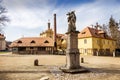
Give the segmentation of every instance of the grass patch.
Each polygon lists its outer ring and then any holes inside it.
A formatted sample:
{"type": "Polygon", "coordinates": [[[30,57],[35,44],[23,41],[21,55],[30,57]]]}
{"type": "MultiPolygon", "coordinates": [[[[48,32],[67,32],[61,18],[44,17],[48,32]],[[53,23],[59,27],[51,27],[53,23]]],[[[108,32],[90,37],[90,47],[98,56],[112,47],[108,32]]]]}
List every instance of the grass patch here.
{"type": "Polygon", "coordinates": [[[0,54],[6,54],[8,52],[0,52],[0,54]]]}

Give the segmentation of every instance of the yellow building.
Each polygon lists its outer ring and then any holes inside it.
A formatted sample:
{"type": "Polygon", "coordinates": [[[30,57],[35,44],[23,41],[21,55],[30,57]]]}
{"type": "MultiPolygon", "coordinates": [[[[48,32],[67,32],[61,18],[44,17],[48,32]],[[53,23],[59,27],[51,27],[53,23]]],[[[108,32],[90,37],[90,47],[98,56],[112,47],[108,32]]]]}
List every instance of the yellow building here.
{"type": "Polygon", "coordinates": [[[54,32],[50,27],[50,23],[48,21],[48,29],[41,33],[40,32],[40,37],[47,37],[52,38],[53,42],[54,41],[54,37],[56,37],[57,46],[57,50],[63,49],[64,46],[61,44],[64,43],[63,39],[61,38],[65,35],[63,34],[56,34],[56,36],[54,36],[54,32]]]}
{"type": "Polygon", "coordinates": [[[78,38],[78,46],[80,53],[87,55],[112,55],[112,54],[116,47],[116,41],[109,37],[104,31],[95,29],[93,28],[88,27],[86,28],[79,33],[78,38]]]}
{"type": "Polygon", "coordinates": [[[53,31],[50,27],[50,23],[48,21],[48,29],[41,33],[40,32],[40,37],[49,37],[53,39],[53,31]]]}
{"type": "Polygon", "coordinates": [[[63,34],[57,34],[57,38],[56,36],[57,40],[57,49],[61,50],[65,50],[67,45],[66,46],[66,41],[67,35],[63,34]]]}
{"type": "MultiPolygon", "coordinates": [[[[65,49],[66,47],[65,47],[66,45],[64,44],[64,41],[66,43],[66,41],[63,39],[64,38],[64,34],[56,34],[57,50],[60,50],[60,49],[62,50],[63,48],[65,49]],[[64,48],[65,47],[65,48],[64,48]]],[[[40,33],[40,37],[49,37],[52,38],[53,41],[54,41],[54,34],[53,33],[55,32],[52,29],[49,29],[49,28],[45,32],[40,33]]]]}

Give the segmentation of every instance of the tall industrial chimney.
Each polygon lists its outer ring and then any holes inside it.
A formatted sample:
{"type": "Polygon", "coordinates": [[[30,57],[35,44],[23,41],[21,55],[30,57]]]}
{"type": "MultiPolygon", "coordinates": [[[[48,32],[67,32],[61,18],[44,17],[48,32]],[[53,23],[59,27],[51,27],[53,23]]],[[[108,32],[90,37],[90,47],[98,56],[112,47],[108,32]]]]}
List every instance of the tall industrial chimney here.
{"type": "Polygon", "coordinates": [[[57,45],[56,34],[57,30],[56,32],[56,14],[54,14],[54,46],[56,51],[57,49],[57,45]]]}

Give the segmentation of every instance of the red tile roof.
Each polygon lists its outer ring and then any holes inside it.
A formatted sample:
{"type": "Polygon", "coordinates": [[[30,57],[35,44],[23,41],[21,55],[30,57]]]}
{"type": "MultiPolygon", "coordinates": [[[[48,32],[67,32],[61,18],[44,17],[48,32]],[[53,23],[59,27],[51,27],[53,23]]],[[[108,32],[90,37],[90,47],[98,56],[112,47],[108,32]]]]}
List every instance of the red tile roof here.
{"type": "Polygon", "coordinates": [[[113,39],[111,37],[107,35],[104,31],[95,29],[95,28],[86,27],[85,29],[81,31],[78,35],[78,38],[82,38],[91,37],[102,38],[109,39],[113,39]]]}
{"type": "Polygon", "coordinates": [[[25,37],[21,38],[13,42],[10,46],[11,47],[53,47],[54,46],[53,41],[51,38],[47,37],[25,37]]]}

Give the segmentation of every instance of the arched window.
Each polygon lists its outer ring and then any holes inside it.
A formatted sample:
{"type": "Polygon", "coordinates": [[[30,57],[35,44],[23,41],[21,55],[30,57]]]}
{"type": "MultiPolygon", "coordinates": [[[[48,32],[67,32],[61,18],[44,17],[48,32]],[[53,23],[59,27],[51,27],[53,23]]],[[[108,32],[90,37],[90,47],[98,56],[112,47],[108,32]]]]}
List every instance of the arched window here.
{"type": "Polygon", "coordinates": [[[50,42],[46,40],[44,43],[48,43],[50,42]]]}
{"type": "Polygon", "coordinates": [[[31,43],[35,43],[34,39],[33,41],[32,39],[31,43]]]}
{"type": "Polygon", "coordinates": [[[82,34],[86,34],[86,32],[82,32],[82,34]]]}
{"type": "Polygon", "coordinates": [[[22,43],[22,41],[20,40],[16,43],[22,43]]]}

